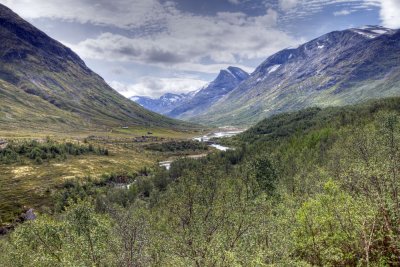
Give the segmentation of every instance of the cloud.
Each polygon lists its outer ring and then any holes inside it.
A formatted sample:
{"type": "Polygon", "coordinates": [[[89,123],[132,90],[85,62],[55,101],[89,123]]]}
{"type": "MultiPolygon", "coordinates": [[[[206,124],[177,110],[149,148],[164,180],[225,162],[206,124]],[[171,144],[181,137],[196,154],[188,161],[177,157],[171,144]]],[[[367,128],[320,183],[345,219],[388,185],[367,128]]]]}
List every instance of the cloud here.
{"type": "Polygon", "coordinates": [[[178,67],[185,65],[212,64],[236,64],[243,60],[259,58],[263,58],[287,46],[294,45],[299,42],[284,32],[276,29],[278,14],[275,10],[269,9],[261,16],[248,16],[243,13],[221,12],[212,17],[181,13],[165,17],[164,30],[141,36],[126,36],[115,33],[104,33],[94,38],[88,39],[74,45],[69,44],[78,54],[88,59],[93,59],[119,61],[128,61],[167,67],[178,67]]]}
{"type": "Polygon", "coordinates": [[[202,80],[187,78],[167,78],[147,77],[143,77],[139,83],[133,84],[125,84],[117,81],[113,81],[108,84],[113,88],[126,97],[139,96],[159,97],[166,93],[184,93],[196,90],[202,87],[208,83],[202,80]]]}
{"type": "Polygon", "coordinates": [[[96,25],[111,25],[121,28],[130,29],[153,24],[156,22],[161,22],[165,15],[173,13],[175,8],[173,4],[169,1],[163,4],[156,0],[116,0],[112,1],[106,0],[69,0],[67,4],[64,0],[53,0],[49,1],[43,0],[0,0],[0,3],[4,4],[12,9],[24,18],[31,19],[43,18],[58,19],[68,21],[73,21],[81,23],[90,23],[96,25]]]}
{"type": "Polygon", "coordinates": [[[349,15],[355,11],[353,11],[345,9],[342,10],[333,12],[334,16],[344,16],[349,15]]]}
{"type": "MultiPolygon", "coordinates": [[[[325,8],[332,7],[341,7],[344,9],[333,13],[335,16],[342,15],[348,15],[348,11],[352,13],[362,10],[370,10],[373,8],[380,8],[380,2],[386,0],[311,0],[279,0],[279,4],[284,14],[282,15],[281,21],[294,21],[300,19],[309,17],[324,10],[325,8]]],[[[396,0],[390,0],[393,1],[398,1],[396,0]]]]}
{"type": "Polygon", "coordinates": [[[400,1],[398,0],[380,0],[381,4],[381,8],[380,13],[381,20],[384,26],[391,28],[396,28],[394,29],[400,28],[400,1]]]}
{"type": "Polygon", "coordinates": [[[232,4],[237,5],[241,3],[240,0],[228,0],[228,2],[232,4]]]}
{"type": "Polygon", "coordinates": [[[279,6],[284,10],[288,10],[294,7],[298,4],[299,0],[279,0],[279,6]]]}
{"type": "MultiPolygon", "coordinates": [[[[295,45],[299,42],[276,27],[279,13],[272,9],[265,9],[264,14],[259,16],[250,16],[241,12],[221,12],[211,16],[193,14],[179,10],[177,5],[171,1],[151,0],[70,0],[66,6],[64,0],[41,1],[33,0],[0,0],[25,18],[47,18],[110,26],[130,31],[129,32],[110,29],[96,37],[85,40],[77,44],[67,44],[85,59],[93,59],[151,64],[164,67],[181,69],[184,65],[188,66],[225,64],[231,65],[248,59],[263,58],[287,46],[295,45]]],[[[239,0],[230,0],[231,3],[239,3],[239,0]]]]}

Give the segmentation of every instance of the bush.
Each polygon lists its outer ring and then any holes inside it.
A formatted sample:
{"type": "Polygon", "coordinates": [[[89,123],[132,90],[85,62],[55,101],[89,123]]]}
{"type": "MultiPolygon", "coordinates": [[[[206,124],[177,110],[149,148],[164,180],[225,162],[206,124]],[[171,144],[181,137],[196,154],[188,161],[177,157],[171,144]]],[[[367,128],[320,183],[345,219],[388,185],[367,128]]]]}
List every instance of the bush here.
{"type": "Polygon", "coordinates": [[[204,151],[208,150],[208,146],[204,143],[198,141],[194,141],[190,140],[188,141],[173,141],[169,142],[161,143],[150,144],[145,146],[146,149],[155,151],[164,152],[170,152],[185,151],[189,150],[193,151],[200,150],[204,150],[204,151]]]}
{"type": "Polygon", "coordinates": [[[0,151],[0,163],[9,164],[14,163],[21,162],[24,158],[32,160],[40,165],[44,160],[55,159],[63,160],[67,159],[67,155],[76,155],[88,154],[109,155],[108,149],[104,148],[100,148],[94,149],[93,144],[85,145],[74,144],[70,142],[64,143],[60,143],[47,139],[46,142],[41,143],[34,140],[28,141],[11,141],[6,149],[0,151]]]}

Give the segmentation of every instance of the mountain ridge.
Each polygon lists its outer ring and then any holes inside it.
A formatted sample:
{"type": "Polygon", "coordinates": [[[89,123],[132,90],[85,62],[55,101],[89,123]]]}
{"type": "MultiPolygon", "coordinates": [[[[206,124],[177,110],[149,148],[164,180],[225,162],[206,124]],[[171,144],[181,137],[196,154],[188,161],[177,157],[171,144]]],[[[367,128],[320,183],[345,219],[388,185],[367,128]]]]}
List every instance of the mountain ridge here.
{"type": "Polygon", "coordinates": [[[109,86],[102,78],[87,67],[82,59],[70,49],[47,35],[20,17],[10,9],[0,3],[0,36],[2,40],[0,44],[0,76],[1,86],[0,97],[8,100],[8,105],[0,107],[0,120],[3,125],[17,125],[21,122],[19,126],[28,128],[36,125],[32,117],[30,123],[22,123],[28,118],[22,118],[21,114],[35,114],[37,108],[41,109],[40,122],[50,128],[62,128],[66,125],[83,129],[89,127],[114,127],[122,125],[147,125],[171,127],[190,127],[189,123],[177,121],[146,110],[133,102],[125,98],[109,86]],[[16,103],[28,103],[31,98],[35,99],[35,108],[25,104],[26,111],[21,110],[25,107],[16,105],[16,103]],[[55,121],[51,119],[52,114],[62,113],[63,115],[59,120],[55,121]],[[48,114],[40,106],[48,106],[49,102],[51,107],[48,114]]]}
{"type": "Polygon", "coordinates": [[[206,112],[206,110],[220,99],[226,95],[238,85],[249,77],[249,74],[243,70],[237,67],[231,66],[224,70],[221,70],[216,79],[212,81],[209,85],[204,87],[198,92],[190,99],[182,104],[166,114],[172,117],[181,119],[190,118],[194,116],[198,116],[206,112]]]}
{"type": "Polygon", "coordinates": [[[167,93],[158,98],[153,98],[145,96],[132,96],[130,99],[138,103],[149,110],[175,118],[185,118],[194,115],[199,115],[204,112],[210,106],[228,93],[240,83],[249,77],[249,74],[243,70],[237,67],[229,66],[228,68],[221,70],[218,75],[213,81],[199,89],[191,92],[179,94],[167,93]]]}
{"type": "Polygon", "coordinates": [[[398,44],[400,37],[400,31],[385,28],[378,26],[361,27],[328,33],[303,44],[296,48],[290,48],[282,50],[268,57],[248,78],[210,107],[206,113],[193,118],[200,122],[221,125],[228,124],[247,125],[252,124],[264,118],[281,112],[292,111],[314,106],[338,106],[360,102],[368,99],[395,96],[400,94],[400,48],[398,44]]]}

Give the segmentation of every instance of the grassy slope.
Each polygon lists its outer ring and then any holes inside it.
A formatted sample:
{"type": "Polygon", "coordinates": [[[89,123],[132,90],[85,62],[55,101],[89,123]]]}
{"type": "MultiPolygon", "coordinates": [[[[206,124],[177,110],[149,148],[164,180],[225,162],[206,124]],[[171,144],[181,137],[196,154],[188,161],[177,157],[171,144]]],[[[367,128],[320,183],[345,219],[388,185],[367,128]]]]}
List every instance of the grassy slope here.
{"type": "Polygon", "coordinates": [[[71,50],[48,36],[24,20],[7,8],[0,5],[0,63],[0,99],[7,101],[8,107],[1,107],[0,119],[3,123],[3,128],[9,127],[28,128],[36,129],[40,126],[46,129],[72,130],[90,128],[107,128],[125,125],[140,125],[183,129],[196,127],[190,123],[174,120],[146,110],[137,104],[125,98],[114,90],[98,75],[89,69],[81,59],[71,50]],[[8,116],[6,108],[13,109],[8,116]],[[30,113],[33,116],[25,116],[30,113]]]}
{"type": "Polygon", "coordinates": [[[152,167],[158,161],[166,160],[166,155],[145,150],[143,146],[150,143],[134,143],[132,138],[144,136],[151,130],[153,137],[162,138],[166,140],[186,140],[194,136],[202,135],[204,133],[189,131],[175,131],[171,129],[137,126],[126,129],[116,128],[108,132],[89,132],[61,133],[55,134],[51,132],[45,133],[41,131],[35,133],[24,132],[19,134],[19,138],[28,139],[34,138],[39,139],[49,136],[53,139],[62,142],[66,141],[81,142],[89,135],[96,136],[94,140],[88,141],[95,146],[109,148],[110,156],[92,155],[68,156],[66,161],[51,160],[42,164],[35,164],[32,160],[9,165],[0,163],[0,221],[7,222],[19,215],[24,205],[38,208],[51,207],[51,201],[56,191],[57,186],[70,179],[89,177],[96,180],[104,174],[137,172],[144,167],[152,167]]]}
{"type": "MultiPolygon", "coordinates": [[[[398,81],[398,74],[391,80],[368,80],[346,89],[338,94],[334,93],[336,87],[323,91],[306,92],[300,89],[300,86],[289,88],[285,94],[281,92],[270,92],[263,96],[254,96],[244,102],[239,99],[235,100],[236,102],[218,106],[218,111],[212,111],[206,116],[198,118],[198,123],[205,123],[211,120],[211,125],[224,125],[228,124],[239,125],[253,125],[259,121],[267,117],[284,112],[289,112],[299,110],[310,107],[328,107],[341,106],[359,103],[365,101],[387,97],[400,96],[400,85],[398,81]]],[[[255,92],[260,92],[264,90],[255,88],[255,92]]]]}
{"type": "Polygon", "coordinates": [[[301,58],[298,63],[285,63],[284,67],[277,77],[262,76],[262,73],[258,73],[259,76],[254,76],[233,91],[224,99],[211,108],[208,113],[198,119],[201,123],[211,122],[217,125],[235,124],[252,125],[265,118],[279,113],[299,110],[310,107],[340,106],[354,104],[373,99],[400,96],[400,71],[399,67],[400,57],[397,43],[400,37],[400,32],[393,35],[385,36],[364,42],[354,47],[346,47],[346,43],[341,44],[331,53],[320,55],[316,54],[308,58],[301,58]],[[256,82],[256,78],[260,79],[267,78],[264,82],[256,82]],[[329,83],[332,79],[336,79],[334,84],[329,83]],[[304,69],[311,73],[303,73],[304,69]]]}

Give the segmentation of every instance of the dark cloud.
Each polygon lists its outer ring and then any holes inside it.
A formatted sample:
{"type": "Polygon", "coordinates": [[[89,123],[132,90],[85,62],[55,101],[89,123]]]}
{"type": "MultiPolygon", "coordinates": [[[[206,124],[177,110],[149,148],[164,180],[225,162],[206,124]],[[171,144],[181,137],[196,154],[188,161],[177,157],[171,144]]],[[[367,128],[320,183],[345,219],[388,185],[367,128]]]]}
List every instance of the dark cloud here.
{"type": "Polygon", "coordinates": [[[185,57],[182,56],[172,52],[173,51],[165,51],[157,49],[153,49],[151,50],[146,52],[146,53],[145,57],[148,62],[153,63],[166,63],[164,64],[173,63],[177,63],[184,62],[186,61],[185,57]]]}

